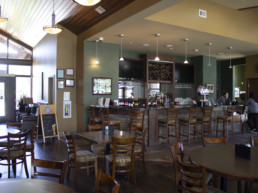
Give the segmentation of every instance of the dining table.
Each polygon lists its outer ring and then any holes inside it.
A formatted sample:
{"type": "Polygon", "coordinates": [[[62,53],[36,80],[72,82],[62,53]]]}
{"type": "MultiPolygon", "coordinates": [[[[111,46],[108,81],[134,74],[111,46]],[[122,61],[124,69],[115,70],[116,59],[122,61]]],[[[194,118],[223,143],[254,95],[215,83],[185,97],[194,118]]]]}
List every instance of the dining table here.
{"type": "MultiPolygon", "coordinates": [[[[205,165],[207,169],[207,171],[218,175],[224,177],[224,179],[230,178],[238,181],[238,192],[241,192],[241,186],[240,181],[251,182],[258,182],[258,147],[251,147],[251,155],[250,160],[246,158],[240,157],[235,154],[235,144],[228,144],[224,145],[220,144],[213,144],[205,147],[198,148],[190,152],[189,155],[190,160],[198,164],[205,165]]],[[[222,190],[226,191],[226,181],[221,185],[222,190]]]]}
{"type": "Polygon", "coordinates": [[[0,182],[0,188],[3,192],[8,193],[36,193],[34,192],[41,193],[76,193],[74,190],[62,184],[59,184],[59,183],[47,180],[35,179],[1,179],[0,182]]]}

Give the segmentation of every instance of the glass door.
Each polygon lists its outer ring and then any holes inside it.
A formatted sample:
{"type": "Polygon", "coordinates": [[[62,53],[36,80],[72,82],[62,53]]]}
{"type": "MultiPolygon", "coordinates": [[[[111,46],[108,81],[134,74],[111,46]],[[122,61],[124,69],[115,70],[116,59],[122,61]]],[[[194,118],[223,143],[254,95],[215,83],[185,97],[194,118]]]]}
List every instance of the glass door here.
{"type": "Polygon", "coordinates": [[[4,82],[0,82],[0,116],[5,116],[5,83],[4,82]]]}

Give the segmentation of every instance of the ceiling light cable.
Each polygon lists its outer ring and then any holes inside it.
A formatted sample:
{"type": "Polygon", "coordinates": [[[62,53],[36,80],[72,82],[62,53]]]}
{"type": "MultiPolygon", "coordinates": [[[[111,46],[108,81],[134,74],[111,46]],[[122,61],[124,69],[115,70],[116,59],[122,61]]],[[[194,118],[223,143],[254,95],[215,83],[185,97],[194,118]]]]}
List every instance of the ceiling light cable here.
{"type": "Polygon", "coordinates": [[[212,64],[210,62],[210,51],[212,44],[213,43],[208,43],[209,49],[209,61],[207,66],[212,66],[212,64]]]}
{"type": "Polygon", "coordinates": [[[120,35],[120,57],[119,61],[124,61],[124,58],[122,56],[122,43],[123,45],[122,39],[124,36],[124,34],[120,34],[119,37],[120,35]]]}
{"type": "Polygon", "coordinates": [[[185,59],[184,63],[187,64],[188,64],[187,55],[187,45],[188,39],[186,39],[188,38],[184,39],[185,43],[185,59]]]}
{"type": "Polygon", "coordinates": [[[230,62],[229,69],[232,69],[231,58],[231,53],[232,47],[228,47],[228,48],[230,51],[230,62]]]}
{"type": "Polygon", "coordinates": [[[4,23],[8,21],[8,18],[3,18],[1,15],[1,5],[0,7],[0,23],[4,23]]]}
{"type": "Polygon", "coordinates": [[[159,45],[158,39],[160,36],[160,34],[158,33],[155,34],[156,38],[156,56],[154,60],[156,61],[160,61],[158,54],[158,43],[159,45]]]}

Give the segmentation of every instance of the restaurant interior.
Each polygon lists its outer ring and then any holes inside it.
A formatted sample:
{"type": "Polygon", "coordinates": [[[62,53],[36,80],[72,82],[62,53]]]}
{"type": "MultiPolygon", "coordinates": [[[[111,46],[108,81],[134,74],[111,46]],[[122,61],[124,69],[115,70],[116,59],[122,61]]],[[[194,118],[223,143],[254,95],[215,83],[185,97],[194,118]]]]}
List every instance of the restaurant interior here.
{"type": "Polygon", "coordinates": [[[254,98],[258,98],[258,45],[257,30],[258,2],[254,0],[127,0],[48,0],[44,1],[0,0],[0,188],[14,192],[21,189],[27,192],[36,192],[29,187],[39,187],[42,192],[102,192],[99,188],[106,183],[112,186],[109,192],[195,192],[258,192],[258,183],[257,150],[254,144],[258,142],[257,134],[251,131],[246,102],[250,93],[254,93],[254,98]],[[226,103],[221,103],[219,99],[226,92],[230,95],[226,103]],[[55,169],[60,170],[60,174],[49,177],[46,173],[55,169]],[[23,154],[18,156],[14,149],[19,150],[23,154]],[[18,185],[10,187],[14,183],[18,185]]]}

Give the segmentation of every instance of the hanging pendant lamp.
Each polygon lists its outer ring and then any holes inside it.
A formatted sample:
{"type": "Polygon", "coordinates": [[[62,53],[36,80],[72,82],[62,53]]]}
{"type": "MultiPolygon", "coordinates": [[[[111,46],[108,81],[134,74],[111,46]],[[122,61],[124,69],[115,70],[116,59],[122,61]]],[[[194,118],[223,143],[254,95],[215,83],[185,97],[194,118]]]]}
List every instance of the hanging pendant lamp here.
{"type": "Polygon", "coordinates": [[[86,6],[92,6],[100,2],[102,0],[72,0],[75,2],[81,5],[86,6]]]}
{"type": "Polygon", "coordinates": [[[1,5],[0,7],[0,23],[4,23],[8,21],[8,18],[3,18],[1,15],[1,5]]]}
{"type": "Polygon", "coordinates": [[[99,40],[96,40],[96,55],[95,62],[93,63],[98,64],[99,64],[98,55],[98,51],[97,47],[99,40]]]}
{"type": "Polygon", "coordinates": [[[124,59],[122,55],[122,39],[124,36],[124,34],[120,34],[119,37],[120,35],[120,56],[119,61],[124,61],[124,59]]]}
{"type": "Polygon", "coordinates": [[[156,61],[160,61],[158,54],[158,42],[159,44],[158,39],[160,36],[160,34],[158,33],[155,34],[156,38],[156,56],[154,60],[156,61]]]}
{"type": "Polygon", "coordinates": [[[185,43],[185,59],[184,64],[188,64],[187,55],[187,45],[188,39],[186,39],[188,38],[184,39],[185,43]]]}
{"type": "Polygon", "coordinates": [[[209,49],[209,60],[207,66],[212,66],[212,64],[210,62],[210,49],[212,45],[212,43],[208,43],[209,49]]]}
{"type": "Polygon", "coordinates": [[[232,69],[231,58],[231,53],[232,47],[228,47],[228,48],[230,51],[230,62],[229,69],[232,69]]]}
{"type": "Polygon", "coordinates": [[[57,34],[63,31],[62,27],[59,26],[55,24],[55,20],[54,5],[54,0],[53,1],[53,9],[52,20],[52,24],[51,26],[47,26],[43,27],[43,30],[47,32],[48,33],[53,34],[57,34]]]}

